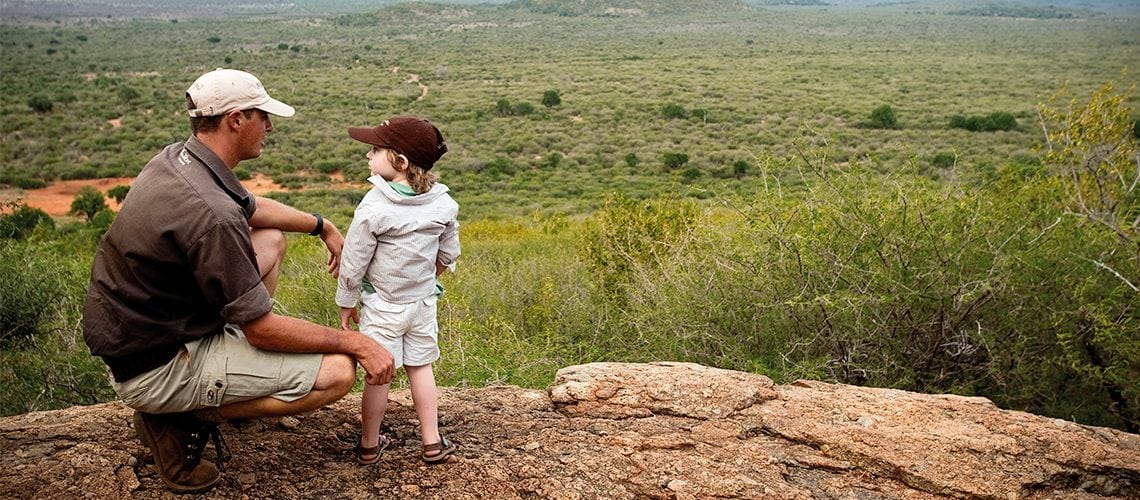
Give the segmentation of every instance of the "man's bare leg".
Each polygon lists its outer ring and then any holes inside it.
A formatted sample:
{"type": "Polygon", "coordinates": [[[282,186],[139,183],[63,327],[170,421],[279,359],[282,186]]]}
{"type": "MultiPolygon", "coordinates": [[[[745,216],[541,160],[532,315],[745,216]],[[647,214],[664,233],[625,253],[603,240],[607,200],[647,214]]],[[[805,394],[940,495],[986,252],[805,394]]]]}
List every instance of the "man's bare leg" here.
{"type": "Polygon", "coordinates": [[[282,264],[287,248],[285,236],[282,231],[275,229],[253,229],[250,233],[262,280],[271,297],[275,296],[275,290],[279,280],[282,264]]]}

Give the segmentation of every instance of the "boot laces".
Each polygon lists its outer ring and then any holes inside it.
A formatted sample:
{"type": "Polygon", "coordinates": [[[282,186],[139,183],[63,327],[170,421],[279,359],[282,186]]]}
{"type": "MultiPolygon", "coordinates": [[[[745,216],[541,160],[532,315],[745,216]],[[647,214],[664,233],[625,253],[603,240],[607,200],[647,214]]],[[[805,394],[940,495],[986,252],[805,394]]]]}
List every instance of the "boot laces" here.
{"type": "Polygon", "coordinates": [[[224,463],[231,459],[232,455],[219,429],[217,424],[201,422],[199,427],[194,431],[190,433],[191,440],[187,445],[187,461],[192,468],[197,465],[201,460],[207,445],[212,441],[215,450],[216,464],[219,470],[224,470],[224,463]]]}

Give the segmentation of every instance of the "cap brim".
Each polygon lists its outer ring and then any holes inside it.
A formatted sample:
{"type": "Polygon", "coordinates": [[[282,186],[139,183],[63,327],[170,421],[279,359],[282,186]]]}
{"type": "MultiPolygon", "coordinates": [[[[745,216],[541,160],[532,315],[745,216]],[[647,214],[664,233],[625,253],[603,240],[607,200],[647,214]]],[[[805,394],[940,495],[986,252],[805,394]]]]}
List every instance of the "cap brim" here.
{"type": "Polygon", "coordinates": [[[390,145],[379,136],[374,128],[358,127],[350,127],[347,130],[350,137],[361,142],[380,147],[390,147],[390,145]]]}
{"type": "Polygon", "coordinates": [[[295,109],[292,107],[282,102],[272,98],[269,98],[269,100],[263,104],[256,106],[256,108],[275,116],[284,117],[292,117],[295,113],[295,109]]]}

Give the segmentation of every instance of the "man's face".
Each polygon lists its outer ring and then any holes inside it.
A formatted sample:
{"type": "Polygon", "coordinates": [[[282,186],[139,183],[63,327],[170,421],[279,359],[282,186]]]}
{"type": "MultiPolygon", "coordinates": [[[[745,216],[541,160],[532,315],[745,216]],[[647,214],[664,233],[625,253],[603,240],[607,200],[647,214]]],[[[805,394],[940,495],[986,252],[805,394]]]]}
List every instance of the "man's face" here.
{"type": "Polygon", "coordinates": [[[259,157],[264,147],[264,139],[273,129],[269,114],[259,109],[253,109],[241,112],[239,134],[239,144],[242,159],[250,159],[259,157]]]}

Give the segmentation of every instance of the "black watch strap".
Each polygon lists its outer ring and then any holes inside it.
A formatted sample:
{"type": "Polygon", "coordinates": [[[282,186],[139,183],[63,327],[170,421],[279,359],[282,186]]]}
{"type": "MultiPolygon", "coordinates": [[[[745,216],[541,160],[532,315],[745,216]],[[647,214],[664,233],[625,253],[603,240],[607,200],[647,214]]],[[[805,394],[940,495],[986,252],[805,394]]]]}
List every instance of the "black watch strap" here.
{"type": "Polygon", "coordinates": [[[316,219],[316,226],[314,230],[309,233],[312,236],[319,236],[323,232],[324,222],[324,218],[318,213],[311,213],[316,219]]]}

